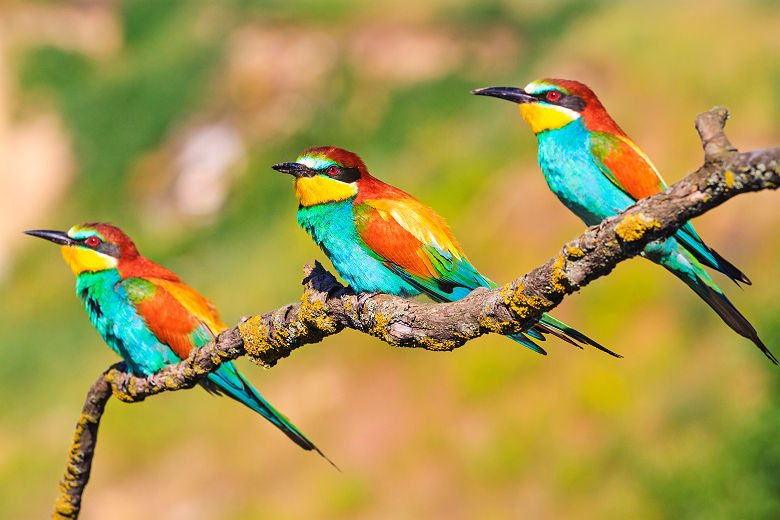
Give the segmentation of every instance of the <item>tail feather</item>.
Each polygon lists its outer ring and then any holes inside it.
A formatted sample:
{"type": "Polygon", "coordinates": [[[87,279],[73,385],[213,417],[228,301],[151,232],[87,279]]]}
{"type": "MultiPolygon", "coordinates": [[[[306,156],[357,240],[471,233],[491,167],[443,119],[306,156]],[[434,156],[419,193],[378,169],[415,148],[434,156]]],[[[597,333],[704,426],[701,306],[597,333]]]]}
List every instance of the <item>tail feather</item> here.
{"type": "Polygon", "coordinates": [[[231,363],[224,363],[219,369],[208,376],[203,385],[211,393],[223,394],[249,407],[273,424],[301,448],[308,451],[315,451],[337,469],[340,468],[330,459],[311,441],[280,412],[276,409],[257,392],[231,363]]]}
{"type": "Polygon", "coordinates": [[[689,222],[675,234],[675,238],[684,246],[685,250],[703,264],[720,272],[728,277],[736,284],[742,283],[746,285],[752,285],[750,279],[739,269],[706,244],[698,235],[689,222]]]}
{"type": "Polygon", "coordinates": [[[752,285],[751,280],[739,269],[724,258],[718,253],[714,249],[710,248],[704,244],[709,250],[710,254],[717,260],[717,266],[711,266],[727,276],[737,285],[740,283],[747,285],[752,285]]]}
{"type": "Polygon", "coordinates": [[[667,254],[651,257],[684,282],[712,308],[730,328],[740,335],[752,341],[773,364],[778,364],[778,360],[759,338],[755,329],[750,323],[736,308],[710,278],[696,258],[695,253],[687,249],[674,247],[673,238],[663,243],[655,244],[655,248],[665,248],[667,254]]]}
{"type": "Polygon", "coordinates": [[[563,323],[548,315],[544,314],[540,320],[529,329],[519,334],[508,336],[512,339],[532,350],[543,355],[547,355],[547,352],[526,335],[530,335],[535,339],[543,341],[545,340],[544,334],[551,334],[576,347],[583,349],[583,344],[592,346],[615,357],[621,358],[622,356],[608,349],[581,333],[563,323]]]}
{"type": "Polygon", "coordinates": [[[752,341],[764,354],[768,359],[776,365],[778,364],[778,360],[760,339],[754,327],[750,323],[735,307],[722,292],[720,292],[705,284],[698,284],[692,287],[697,294],[713,309],[730,328],[740,335],[752,341]]]}
{"type": "MultiPolygon", "coordinates": [[[[523,333],[508,336],[512,339],[525,346],[533,351],[538,353],[542,355],[547,355],[546,350],[539,346],[534,341],[529,338],[523,333]]],[[[542,336],[541,340],[544,340],[544,337],[542,336]]]]}
{"type": "Polygon", "coordinates": [[[534,328],[543,333],[547,333],[552,334],[560,338],[577,347],[582,348],[582,345],[589,345],[617,358],[624,357],[614,352],[569,326],[545,313],[534,328]]]}

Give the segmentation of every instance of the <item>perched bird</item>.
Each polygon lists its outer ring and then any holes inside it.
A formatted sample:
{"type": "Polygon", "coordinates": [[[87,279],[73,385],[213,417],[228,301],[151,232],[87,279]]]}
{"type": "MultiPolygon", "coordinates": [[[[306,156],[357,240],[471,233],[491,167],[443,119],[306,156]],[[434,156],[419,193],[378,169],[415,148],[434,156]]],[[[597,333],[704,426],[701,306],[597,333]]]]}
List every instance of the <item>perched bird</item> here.
{"type": "MultiPolygon", "coordinates": [[[[186,359],[193,348],[199,348],[210,342],[216,335],[227,328],[212,303],[186,284],[174,273],[140,255],[135,245],[127,235],[115,226],[102,223],[88,223],[72,227],[68,232],[45,230],[31,230],[24,233],[60,244],[64,259],[76,276],[76,292],[83,302],[91,321],[108,345],[122,357],[133,374],[141,377],[153,374],[165,366],[186,359]]],[[[267,419],[303,449],[316,451],[327,459],[311,441],[257,392],[231,362],[226,362],[199,382],[209,393],[226,395],[247,406],[267,419]]]]}
{"type": "MultiPolygon", "coordinates": [[[[330,259],[340,275],[355,291],[387,293],[406,297],[423,293],[439,302],[460,300],[477,287],[498,287],[472,266],[440,216],[410,195],[371,176],[362,160],[354,153],[335,147],[315,147],[304,151],[294,163],[275,164],[272,169],[293,175],[295,193],[300,203],[297,215],[298,224],[307,231],[330,259]]],[[[536,352],[547,354],[534,340],[544,340],[544,334],[553,334],[577,346],[581,343],[593,346],[615,356],[620,357],[582,334],[545,313],[531,328],[511,337],[536,352]]]]}
{"type": "MultiPolygon", "coordinates": [[[[606,218],[620,213],[638,200],[665,189],[666,185],[649,159],[615,122],[589,87],[577,81],[558,79],[543,79],[532,82],[524,88],[492,87],[474,90],[471,94],[495,97],[518,103],[522,115],[538,139],[538,160],[549,187],[566,206],[589,226],[596,225],[606,218]]],[[[689,221],[670,239],[649,243],[642,255],[663,266],[693,289],[735,332],[751,340],[775,365],[778,361],[759,338],[754,328],[726,297],[705,271],[702,264],[721,272],[735,282],[750,284],[749,278],[702,241],[689,221]]]]}

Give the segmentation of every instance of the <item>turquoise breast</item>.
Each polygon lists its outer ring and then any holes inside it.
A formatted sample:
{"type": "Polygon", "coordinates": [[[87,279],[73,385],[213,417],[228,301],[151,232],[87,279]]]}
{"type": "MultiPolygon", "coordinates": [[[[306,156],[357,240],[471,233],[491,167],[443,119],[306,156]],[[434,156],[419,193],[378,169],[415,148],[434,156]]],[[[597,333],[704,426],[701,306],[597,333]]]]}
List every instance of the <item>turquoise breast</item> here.
{"type": "Polygon", "coordinates": [[[80,274],[77,278],[76,291],[83,302],[91,321],[107,344],[122,357],[131,371],[140,376],[150,375],[166,365],[180,361],[170,348],[159,341],[152,333],[127,297],[120,274],[116,268],[99,272],[80,274]]]}
{"type": "Polygon", "coordinates": [[[351,201],[355,198],[344,201],[324,204],[308,207],[300,207],[297,214],[297,219],[300,226],[308,232],[329,258],[337,272],[345,282],[357,292],[379,292],[407,296],[419,294],[419,290],[409,284],[385,266],[369,249],[360,237],[355,227],[351,201]]]}
{"type": "Polygon", "coordinates": [[[590,151],[591,147],[589,132],[585,128],[582,120],[578,119],[559,129],[542,132],[537,135],[539,144],[538,153],[539,164],[543,172],[548,185],[564,205],[590,226],[598,224],[605,218],[619,213],[634,203],[632,199],[612,183],[600,169],[590,151]]]}

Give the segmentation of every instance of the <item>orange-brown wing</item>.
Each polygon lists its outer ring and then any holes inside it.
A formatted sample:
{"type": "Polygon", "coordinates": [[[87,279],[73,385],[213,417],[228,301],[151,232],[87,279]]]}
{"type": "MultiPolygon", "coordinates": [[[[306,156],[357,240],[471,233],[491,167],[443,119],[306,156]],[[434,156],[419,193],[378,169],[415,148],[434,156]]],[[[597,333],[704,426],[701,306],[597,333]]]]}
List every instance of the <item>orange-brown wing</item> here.
{"type": "Polygon", "coordinates": [[[153,278],[137,277],[128,279],[123,282],[129,298],[138,313],[142,317],[152,333],[163,343],[168,345],[179,358],[186,358],[193,347],[199,347],[206,344],[218,333],[226,328],[219,318],[217,311],[211,302],[201,296],[193,289],[180,282],[153,278]]]}
{"type": "Polygon", "coordinates": [[[666,188],[665,184],[657,170],[647,156],[627,137],[610,134],[593,132],[592,137],[592,145],[591,150],[598,166],[607,177],[618,187],[636,200],[652,195],[666,188]]]}
{"type": "Polygon", "coordinates": [[[400,199],[367,199],[354,208],[356,228],[361,238],[376,255],[416,276],[438,278],[445,274],[440,265],[441,261],[457,262],[465,260],[465,256],[455,241],[443,220],[429,208],[412,197],[400,199]]]}
{"type": "Polygon", "coordinates": [[[356,230],[370,251],[392,271],[408,283],[439,301],[452,301],[462,298],[478,286],[493,287],[493,283],[477,272],[455,241],[443,220],[434,212],[415,199],[405,198],[366,199],[353,208],[356,230]]]}

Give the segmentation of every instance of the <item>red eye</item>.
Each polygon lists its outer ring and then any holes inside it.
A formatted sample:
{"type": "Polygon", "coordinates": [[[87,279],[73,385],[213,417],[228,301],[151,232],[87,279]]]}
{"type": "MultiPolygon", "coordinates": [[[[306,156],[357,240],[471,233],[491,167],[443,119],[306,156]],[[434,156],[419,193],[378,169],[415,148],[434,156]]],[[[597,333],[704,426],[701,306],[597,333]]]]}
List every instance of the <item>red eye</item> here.
{"type": "Polygon", "coordinates": [[[85,243],[90,246],[96,246],[100,243],[100,239],[95,236],[91,236],[87,238],[85,243]]]}
{"type": "Polygon", "coordinates": [[[546,95],[546,99],[549,101],[555,101],[559,99],[561,94],[557,91],[552,90],[554,91],[549,91],[546,95]]]}
{"type": "Polygon", "coordinates": [[[331,174],[336,174],[338,170],[339,169],[335,166],[330,166],[327,170],[328,173],[331,174]]]}

